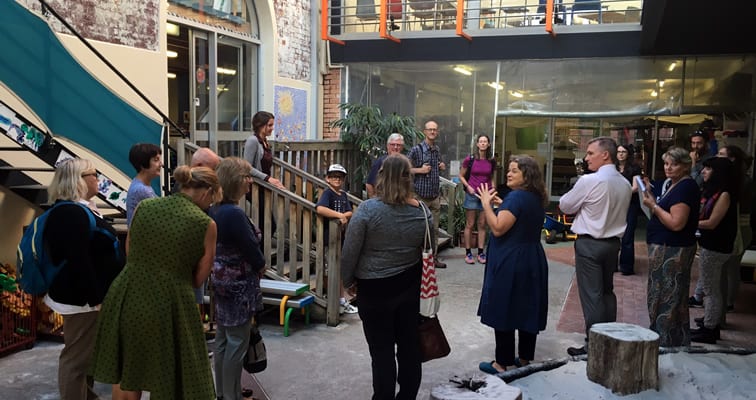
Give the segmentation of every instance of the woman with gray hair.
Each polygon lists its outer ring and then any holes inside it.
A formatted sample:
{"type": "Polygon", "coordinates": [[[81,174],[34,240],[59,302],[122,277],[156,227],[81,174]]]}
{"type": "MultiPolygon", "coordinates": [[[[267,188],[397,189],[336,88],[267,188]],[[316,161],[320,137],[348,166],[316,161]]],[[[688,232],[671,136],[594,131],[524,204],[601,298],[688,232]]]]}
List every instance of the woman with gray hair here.
{"type": "Polygon", "coordinates": [[[260,287],[260,280],[264,271],[265,261],[259,245],[259,232],[238,204],[240,199],[248,192],[252,178],[250,164],[242,158],[228,157],[221,161],[216,171],[223,193],[223,200],[210,208],[209,215],[217,223],[218,233],[215,257],[211,275],[213,290],[217,328],[215,339],[215,377],[217,397],[226,400],[242,400],[241,376],[243,362],[249,343],[254,314],[262,309],[262,293],[260,287]]]}
{"type": "Polygon", "coordinates": [[[698,224],[700,194],[697,183],[690,176],[692,161],[688,151],[679,147],[670,147],[662,157],[666,179],[652,188],[648,179],[645,178],[645,190],[642,194],[642,202],[650,210],[651,215],[647,228],[647,239],[649,259],[649,270],[647,300],[651,329],[660,335],[660,345],[667,347],[686,346],[690,345],[691,337],[689,325],[688,293],[690,285],[691,267],[696,251],[696,231],[698,224]]]}
{"type": "MultiPolygon", "coordinates": [[[[413,197],[413,181],[410,172],[411,165],[408,158],[400,154],[387,156],[380,170],[377,185],[377,196],[362,203],[352,217],[347,228],[342,254],[341,270],[344,287],[352,294],[359,292],[359,313],[371,357],[373,394],[372,399],[415,399],[421,382],[422,372],[418,333],[422,263],[422,251],[427,223],[432,226],[430,210],[413,197]],[[401,389],[396,393],[396,383],[401,389]]],[[[432,232],[430,240],[437,240],[432,232]]]]}
{"type": "Polygon", "coordinates": [[[88,374],[96,337],[96,325],[100,306],[111,284],[123,267],[123,260],[119,253],[115,232],[110,224],[88,208],[88,201],[98,193],[98,182],[96,169],[88,159],[68,159],[58,165],[48,191],[49,199],[57,205],[49,214],[43,234],[43,244],[56,265],[66,262],[53,281],[44,299],[46,306],[63,316],[64,346],[59,358],[58,381],[61,399],[79,400],[98,397],[93,390],[93,378],[88,374]],[[97,229],[91,230],[90,218],[94,218],[97,229]]]}

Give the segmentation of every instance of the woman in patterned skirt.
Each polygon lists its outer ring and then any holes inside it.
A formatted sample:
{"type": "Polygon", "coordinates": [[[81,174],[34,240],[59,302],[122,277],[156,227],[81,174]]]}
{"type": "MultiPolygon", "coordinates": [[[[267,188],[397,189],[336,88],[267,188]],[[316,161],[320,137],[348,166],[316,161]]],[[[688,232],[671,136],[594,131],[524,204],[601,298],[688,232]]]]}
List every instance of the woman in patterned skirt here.
{"type": "Polygon", "coordinates": [[[649,258],[649,270],[647,298],[651,329],[660,335],[660,345],[665,347],[688,346],[691,340],[689,324],[688,294],[690,283],[691,267],[696,249],[696,233],[699,210],[699,193],[698,186],[690,176],[692,160],[687,150],[679,147],[671,147],[663,156],[665,174],[667,179],[655,186],[660,192],[652,193],[649,180],[645,178],[646,190],[643,194],[643,204],[650,209],[651,215],[647,228],[647,239],[649,258]]]}

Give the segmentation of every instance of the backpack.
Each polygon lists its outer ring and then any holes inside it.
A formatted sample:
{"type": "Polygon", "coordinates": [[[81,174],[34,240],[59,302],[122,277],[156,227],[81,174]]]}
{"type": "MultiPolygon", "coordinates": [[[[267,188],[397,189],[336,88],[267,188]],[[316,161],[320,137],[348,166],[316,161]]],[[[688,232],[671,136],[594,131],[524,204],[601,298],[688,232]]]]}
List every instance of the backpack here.
{"type": "Polygon", "coordinates": [[[77,202],[67,201],[60,201],[36,218],[25,230],[17,249],[18,284],[23,291],[32,295],[40,295],[46,293],[59,272],[68,260],[63,260],[59,265],[54,264],[45,250],[43,242],[43,234],[46,220],[49,216],[50,212],[62,204],[75,204],[85,209],[89,218],[90,232],[90,241],[96,231],[105,234],[113,241],[116,254],[119,255],[119,247],[117,238],[109,231],[97,226],[93,213],[85,206],[77,202]]]}

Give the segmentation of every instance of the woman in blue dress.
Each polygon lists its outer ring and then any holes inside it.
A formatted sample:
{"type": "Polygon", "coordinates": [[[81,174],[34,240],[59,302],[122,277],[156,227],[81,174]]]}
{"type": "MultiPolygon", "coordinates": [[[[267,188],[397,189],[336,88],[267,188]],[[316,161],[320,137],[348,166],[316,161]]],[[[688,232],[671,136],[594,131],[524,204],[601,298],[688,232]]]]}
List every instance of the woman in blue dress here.
{"type": "Polygon", "coordinates": [[[488,257],[478,312],[482,323],[495,329],[495,361],[480,363],[479,368],[486,373],[498,373],[530,363],[534,357],[537,333],[546,327],[548,300],[548,277],[547,262],[541,242],[541,231],[545,215],[544,206],[548,200],[540,168],[534,159],[528,156],[517,156],[510,159],[507,174],[507,185],[512,191],[501,201],[494,190],[484,183],[478,191],[490,231],[488,257]],[[515,330],[518,331],[519,343],[518,347],[519,361],[515,357],[515,330]],[[497,211],[493,210],[492,202],[502,202],[497,211]]]}

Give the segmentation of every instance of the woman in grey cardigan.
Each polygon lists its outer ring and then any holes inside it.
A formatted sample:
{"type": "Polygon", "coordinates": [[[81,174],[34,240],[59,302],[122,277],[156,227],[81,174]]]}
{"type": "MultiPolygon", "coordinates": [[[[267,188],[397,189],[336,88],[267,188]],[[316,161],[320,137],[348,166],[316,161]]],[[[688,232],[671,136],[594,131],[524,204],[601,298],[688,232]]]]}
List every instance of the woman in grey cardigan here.
{"type": "Polygon", "coordinates": [[[267,182],[281,189],[286,189],[279,180],[270,176],[273,158],[272,151],[268,143],[267,139],[273,132],[275,118],[272,113],[264,111],[260,111],[253,116],[252,123],[254,134],[245,141],[244,153],[244,157],[253,167],[252,176],[256,179],[267,182]]]}
{"type": "MultiPolygon", "coordinates": [[[[252,123],[254,134],[246,140],[244,150],[244,159],[250,163],[252,167],[252,175],[254,179],[267,182],[280,189],[286,190],[279,180],[270,176],[272,170],[273,158],[272,151],[267,139],[273,132],[275,118],[272,113],[264,111],[259,111],[253,116],[252,123]]],[[[272,215],[269,217],[265,216],[264,190],[258,191],[257,208],[260,215],[259,220],[259,228],[263,234],[260,243],[262,249],[265,239],[265,227],[270,219],[271,235],[276,232],[276,223],[272,215]]],[[[247,199],[252,202],[251,198],[248,194],[247,199]]]]}
{"type": "Polygon", "coordinates": [[[374,399],[415,399],[419,388],[422,374],[418,333],[422,250],[426,227],[426,218],[432,218],[412,195],[413,182],[410,172],[411,165],[406,157],[399,153],[386,158],[380,170],[376,187],[377,197],[365,201],[358,207],[347,228],[342,254],[341,271],[344,285],[352,294],[359,293],[359,313],[372,361],[374,399]],[[399,392],[395,393],[398,381],[399,392]]]}

